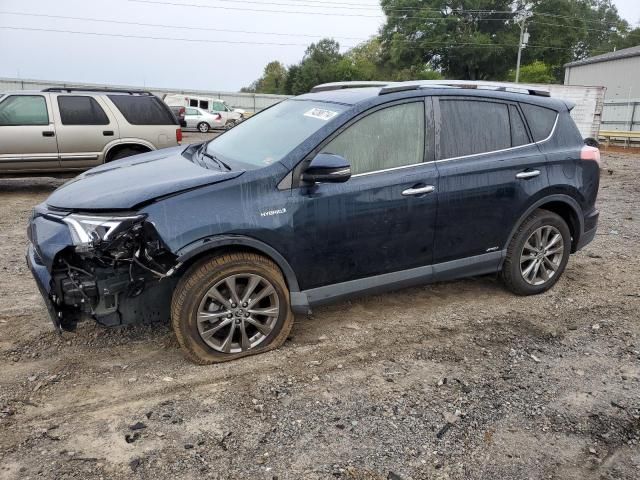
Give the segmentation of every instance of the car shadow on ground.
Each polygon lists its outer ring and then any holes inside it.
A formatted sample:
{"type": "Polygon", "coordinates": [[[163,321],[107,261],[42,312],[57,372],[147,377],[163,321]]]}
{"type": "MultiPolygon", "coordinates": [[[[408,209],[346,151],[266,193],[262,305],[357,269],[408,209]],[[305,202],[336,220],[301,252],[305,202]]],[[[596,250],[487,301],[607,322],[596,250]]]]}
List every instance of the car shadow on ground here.
{"type": "Polygon", "coordinates": [[[18,176],[10,178],[0,177],[0,193],[16,192],[31,193],[44,193],[51,192],[75,176],[77,174],[65,174],[65,176],[55,177],[18,177],[18,176]]]}

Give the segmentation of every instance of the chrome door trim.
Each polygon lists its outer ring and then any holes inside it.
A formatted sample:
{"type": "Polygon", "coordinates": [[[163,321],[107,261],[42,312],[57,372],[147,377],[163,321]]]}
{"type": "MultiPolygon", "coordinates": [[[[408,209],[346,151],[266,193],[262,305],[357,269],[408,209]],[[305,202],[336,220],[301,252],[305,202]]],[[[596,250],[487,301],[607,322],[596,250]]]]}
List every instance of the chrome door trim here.
{"type": "Polygon", "coordinates": [[[98,158],[98,154],[76,154],[70,153],[72,154],[61,154],[60,157],[61,160],[97,160],[98,158]]]}
{"type": "Polygon", "coordinates": [[[369,175],[388,172],[391,171],[436,163],[445,162],[470,158],[481,156],[507,152],[542,144],[550,140],[554,135],[559,119],[559,114],[556,114],[556,119],[553,127],[549,135],[544,139],[537,142],[532,142],[527,144],[509,148],[473,154],[463,156],[446,158],[428,162],[423,162],[395,167],[352,175],[352,178],[369,175]]]}

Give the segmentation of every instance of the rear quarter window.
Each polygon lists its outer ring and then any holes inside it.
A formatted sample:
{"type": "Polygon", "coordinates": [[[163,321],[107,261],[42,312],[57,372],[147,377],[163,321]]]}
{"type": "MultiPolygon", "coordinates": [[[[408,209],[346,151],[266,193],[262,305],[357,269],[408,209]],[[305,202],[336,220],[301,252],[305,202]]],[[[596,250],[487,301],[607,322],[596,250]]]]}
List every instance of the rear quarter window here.
{"type": "Polygon", "coordinates": [[[551,133],[555,124],[558,113],[554,110],[534,105],[521,103],[521,106],[534,139],[537,142],[546,139],[551,133]]]}
{"type": "Polygon", "coordinates": [[[170,110],[157,98],[153,96],[123,95],[108,95],[108,97],[118,109],[129,123],[133,125],[177,125],[176,121],[170,110]]]}

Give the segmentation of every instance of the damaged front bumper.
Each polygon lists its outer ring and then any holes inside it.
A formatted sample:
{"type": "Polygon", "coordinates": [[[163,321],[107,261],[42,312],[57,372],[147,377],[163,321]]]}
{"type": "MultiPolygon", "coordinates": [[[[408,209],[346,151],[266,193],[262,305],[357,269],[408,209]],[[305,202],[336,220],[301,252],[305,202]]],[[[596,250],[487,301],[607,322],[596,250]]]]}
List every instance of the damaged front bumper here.
{"type": "MultiPolygon", "coordinates": [[[[46,211],[46,207],[39,206],[34,212],[28,226],[29,245],[26,260],[44,300],[54,326],[60,330],[73,330],[78,322],[89,317],[106,326],[163,321],[169,320],[171,296],[177,280],[171,276],[177,267],[174,255],[166,248],[151,223],[142,216],[134,222],[129,222],[125,228],[111,229],[109,234],[91,235],[88,242],[80,243],[77,233],[73,214],[46,211]]],[[[114,223],[111,217],[104,216],[106,222],[114,223]]]]}
{"type": "Polygon", "coordinates": [[[31,243],[28,247],[26,257],[27,264],[35,280],[37,286],[42,296],[51,320],[57,330],[61,330],[61,325],[60,320],[62,313],[56,309],[56,307],[51,297],[50,287],[51,283],[51,276],[45,266],[41,264],[36,256],[35,248],[31,243]]]}

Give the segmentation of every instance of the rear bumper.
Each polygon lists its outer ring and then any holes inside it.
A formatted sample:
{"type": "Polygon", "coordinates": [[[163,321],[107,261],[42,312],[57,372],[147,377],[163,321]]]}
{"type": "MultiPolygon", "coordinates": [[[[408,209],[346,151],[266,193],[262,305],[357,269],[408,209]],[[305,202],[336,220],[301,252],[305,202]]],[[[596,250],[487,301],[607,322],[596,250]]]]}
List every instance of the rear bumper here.
{"type": "Polygon", "coordinates": [[[584,217],[584,230],[582,234],[579,239],[578,243],[576,247],[576,251],[582,249],[594,239],[597,231],[598,222],[599,218],[599,211],[595,209],[584,217]]]}

